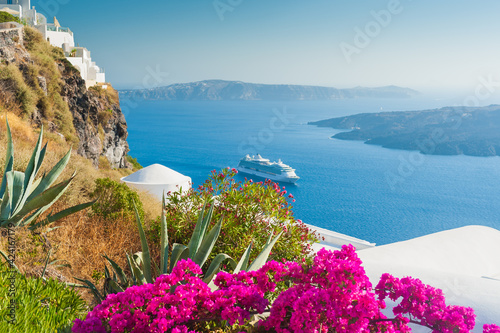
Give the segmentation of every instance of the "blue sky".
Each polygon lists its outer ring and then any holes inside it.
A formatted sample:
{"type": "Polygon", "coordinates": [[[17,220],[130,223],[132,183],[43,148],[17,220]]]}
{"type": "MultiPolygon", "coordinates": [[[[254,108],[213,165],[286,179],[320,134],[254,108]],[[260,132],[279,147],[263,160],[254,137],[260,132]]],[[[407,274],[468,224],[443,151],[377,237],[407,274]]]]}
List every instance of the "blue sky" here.
{"type": "Polygon", "coordinates": [[[481,76],[500,83],[500,43],[498,37],[500,30],[500,2],[496,0],[467,1],[395,0],[384,1],[368,0],[351,1],[347,0],[200,0],[126,1],[104,0],[35,0],[31,3],[38,11],[47,14],[50,23],[55,14],[62,26],[69,26],[74,33],[77,44],[88,48],[97,64],[106,70],[107,79],[117,88],[138,88],[209,79],[243,80],[248,82],[320,85],[340,87],[398,85],[418,89],[473,90],[481,76]],[[150,74],[156,72],[156,79],[150,74]]]}

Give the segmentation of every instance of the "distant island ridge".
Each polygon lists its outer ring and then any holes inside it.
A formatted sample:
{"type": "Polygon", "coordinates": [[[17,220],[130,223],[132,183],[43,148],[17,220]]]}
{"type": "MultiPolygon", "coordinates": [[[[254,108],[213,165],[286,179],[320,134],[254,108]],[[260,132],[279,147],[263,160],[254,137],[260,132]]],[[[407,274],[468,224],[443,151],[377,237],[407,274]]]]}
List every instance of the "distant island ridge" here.
{"type": "Polygon", "coordinates": [[[415,150],[424,154],[445,155],[500,156],[500,105],[491,105],[484,107],[446,107],[432,110],[373,113],[366,113],[318,121],[308,123],[315,126],[351,130],[335,134],[333,138],[344,140],[361,140],[368,144],[379,145],[386,148],[409,150],[415,150]]]}
{"type": "Polygon", "coordinates": [[[278,100],[329,100],[359,98],[410,98],[421,94],[413,89],[394,86],[376,87],[372,88],[368,87],[359,87],[347,89],[339,89],[330,87],[299,85],[275,84],[259,84],[236,81],[212,80],[206,80],[195,82],[174,84],[162,87],[147,89],[119,90],[120,97],[126,99],[157,100],[196,101],[223,100],[261,100],[265,101],[278,100]]]}

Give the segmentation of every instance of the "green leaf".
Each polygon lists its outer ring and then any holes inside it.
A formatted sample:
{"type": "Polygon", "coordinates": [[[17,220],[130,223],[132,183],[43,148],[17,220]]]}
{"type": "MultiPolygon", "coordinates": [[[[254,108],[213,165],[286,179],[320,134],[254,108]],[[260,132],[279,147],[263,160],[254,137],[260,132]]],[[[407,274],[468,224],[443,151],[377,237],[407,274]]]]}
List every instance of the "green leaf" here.
{"type": "Polygon", "coordinates": [[[233,274],[236,274],[240,272],[241,271],[247,271],[250,255],[253,243],[253,241],[252,241],[247,248],[244,253],[240,260],[234,269],[233,274]]]}
{"type": "Polygon", "coordinates": [[[24,174],[25,174],[25,178],[24,187],[27,193],[31,193],[30,192],[31,185],[36,175],[37,167],[42,162],[40,159],[40,154],[42,142],[43,132],[43,124],[41,129],[36,145],[24,174]]]}
{"type": "Polygon", "coordinates": [[[46,269],[48,265],[51,253],[52,253],[52,249],[50,249],[47,256],[45,264],[41,277],[43,280],[46,270],[46,269]]]}
{"type": "Polygon", "coordinates": [[[0,189],[0,197],[3,198],[6,188],[6,173],[12,171],[13,169],[14,157],[13,153],[14,151],[11,130],[7,119],[6,121],[7,133],[7,138],[8,138],[6,154],[5,164],[5,168],[0,189]]]}
{"type": "MultiPolygon", "coordinates": [[[[49,224],[66,217],[79,211],[87,208],[93,205],[96,201],[93,201],[89,202],[73,206],[64,210],[53,215],[50,215],[45,219],[38,223],[29,227],[30,230],[34,230],[40,227],[42,227],[49,224]]],[[[26,220],[24,224],[30,224],[31,220],[35,219],[30,219],[30,220],[26,220]]],[[[45,209],[45,210],[49,208],[50,206],[45,209]]],[[[49,229],[52,230],[54,229],[49,229]]]]}
{"type": "Polygon", "coordinates": [[[143,271],[145,279],[149,283],[153,283],[151,268],[151,262],[150,253],[145,234],[143,229],[142,224],[135,202],[133,201],[136,218],[136,220],[139,231],[141,242],[142,251],[143,267],[143,271]]]}
{"type": "Polygon", "coordinates": [[[122,292],[125,290],[113,280],[107,280],[107,282],[109,285],[109,286],[115,293],[122,292]]]}
{"type": "Polygon", "coordinates": [[[56,185],[48,189],[35,197],[26,203],[22,209],[12,218],[14,224],[18,224],[22,220],[25,215],[34,210],[43,207],[42,212],[49,208],[52,204],[56,202],[68,187],[74,178],[74,174],[72,177],[67,180],[56,185]]]}
{"type": "Polygon", "coordinates": [[[132,265],[130,256],[125,251],[128,266],[130,271],[131,271],[131,275],[133,283],[134,286],[135,284],[136,286],[137,282],[133,269],[133,267],[132,265]]]}
{"type": "Polygon", "coordinates": [[[172,272],[173,269],[176,265],[179,260],[183,259],[187,259],[189,256],[189,248],[186,246],[181,244],[175,243],[173,245],[171,257],[170,262],[169,272],[172,272]]]}
{"type": "Polygon", "coordinates": [[[1,250],[0,249],[0,254],[2,255],[9,265],[11,265],[17,272],[21,274],[21,273],[17,266],[12,262],[10,260],[8,257],[8,255],[1,250]]]}
{"type": "Polygon", "coordinates": [[[165,214],[165,196],[163,192],[162,201],[162,212],[161,216],[160,247],[160,270],[159,274],[166,274],[168,269],[169,249],[168,232],[165,214]]]}
{"type": "Polygon", "coordinates": [[[74,277],[77,280],[83,283],[84,283],[83,289],[84,288],[90,289],[97,301],[100,303],[104,300],[104,296],[101,295],[98,290],[93,283],[88,280],[81,279],[74,277]]]}
{"type": "Polygon", "coordinates": [[[216,242],[222,226],[223,216],[219,221],[210,231],[204,239],[194,257],[193,261],[201,267],[203,267],[204,263],[208,258],[216,242]]]}
{"type": "Polygon", "coordinates": [[[12,171],[13,167],[13,158],[10,158],[10,159],[8,162],[4,172],[1,186],[0,191],[0,197],[3,198],[6,190],[7,182],[7,173],[12,171]]]}
{"type": "Polygon", "coordinates": [[[270,253],[274,245],[283,233],[283,231],[282,231],[270,242],[266,245],[262,251],[252,263],[248,269],[248,271],[254,271],[259,269],[266,263],[270,253]]]}
{"type": "Polygon", "coordinates": [[[103,255],[103,256],[110,264],[113,269],[116,273],[122,284],[123,285],[128,285],[128,280],[123,270],[117,263],[110,259],[107,255],[103,255]]]}
{"type": "Polygon", "coordinates": [[[18,208],[20,202],[24,193],[25,187],[24,189],[25,174],[21,172],[17,171],[12,171],[7,174],[7,189],[9,196],[11,211],[10,216],[15,215],[19,209],[18,208]]]}
{"type": "Polygon", "coordinates": [[[135,258],[131,258],[130,262],[132,267],[132,272],[133,270],[136,280],[136,284],[138,285],[142,285],[147,283],[146,279],[145,279],[143,271],[141,270],[134,259],[135,258]]]}
{"type": "Polygon", "coordinates": [[[47,175],[43,177],[41,181],[35,189],[33,190],[28,198],[30,200],[50,187],[64,170],[70,158],[71,154],[71,148],[66,155],[55,165],[47,175]]]}
{"type": "Polygon", "coordinates": [[[204,214],[206,208],[207,202],[205,202],[203,208],[199,214],[198,220],[189,243],[188,245],[189,249],[189,258],[193,259],[197,252],[203,240],[206,231],[210,222],[213,213],[214,205],[212,204],[206,216],[204,214]]]}
{"type": "Polygon", "coordinates": [[[220,270],[220,266],[224,260],[225,260],[229,259],[235,266],[236,264],[234,261],[229,255],[220,253],[216,256],[211,263],[204,275],[203,280],[207,284],[211,282],[213,278],[220,270]]]}

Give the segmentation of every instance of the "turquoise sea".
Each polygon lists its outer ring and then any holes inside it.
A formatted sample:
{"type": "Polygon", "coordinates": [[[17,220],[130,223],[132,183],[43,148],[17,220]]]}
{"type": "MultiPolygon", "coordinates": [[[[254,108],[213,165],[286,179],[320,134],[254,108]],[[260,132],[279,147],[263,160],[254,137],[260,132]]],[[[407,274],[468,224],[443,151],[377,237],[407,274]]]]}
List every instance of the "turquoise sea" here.
{"type": "Polygon", "coordinates": [[[472,224],[486,225],[500,229],[500,157],[432,156],[399,150],[392,150],[355,141],[342,141],[330,138],[337,130],[310,126],[306,122],[359,113],[404,110],[418,110],[453,105],[451,100],[396,99],[360,99],[329,101],[270,102],[266,101],[209,101],[189,102],[167,101],[143,101],[123,109],[128,124],[130,152],[143,166],[159,163],[191,177],[195,187],[206,179],[211,170],[237,166],[239,160],[247,153],[259,153],[264,157],[273,160],[279,159],[295,168],[300,180],[296,185],[281,184],[295,196],[294,211],[296,217],[308,223],[370,241],[380,245],[412,238],[435,232],[472,224]]]}

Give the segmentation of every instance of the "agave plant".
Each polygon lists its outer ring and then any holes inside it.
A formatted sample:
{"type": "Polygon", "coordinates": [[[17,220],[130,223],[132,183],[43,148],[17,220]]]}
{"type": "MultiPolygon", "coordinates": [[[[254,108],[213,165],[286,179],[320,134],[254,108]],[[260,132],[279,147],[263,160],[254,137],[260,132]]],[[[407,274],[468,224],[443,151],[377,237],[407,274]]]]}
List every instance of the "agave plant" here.
{"type": "Polygon", "coordinates": [[[16,227],[29,225],[32,230],[60,219],[92,205],[95,202],[90,202],[74,206],[55,214],[49,214],[45,219],[35,225],[35,221],[56,202],[70,185],[75,175],[75,173],[68,179],[58,184],[52,186],[67,164],[71,154],[71,148],[67,153],[51,170],[40,178],[36,179],[36,176],[42,164],[47,148],[47,143],[42,148],[42,142],[43,126],[40,132],[35,148],[25,171],[23,172],[13,170],[14,160],[14,151],[10,127],[7,120],[7,132],[8,140],[5,167],[0,188],[0,227],[14,226],[16,227]]]}
{"type": "MultiPolygon", "coordinates": [[[[212,218],[214,203],[208,210],[207,214],[205,214],[207,203],[205,203],[199,214],[193,234],[187,246],[175,242],[172,246],[172,250],[169,256],[169,247],[166,218],[164,213],[165,209],[165,201],[163,197],[161,221],[160,260],[159,266],[152,262],[145,234],[140,218],[136,208],[136,220],[141,240],[142,252],[138,252],[132,255],[126,253],[127,263],[132,276],[128,278],[123,269],[114,261],[107,256],[103,255],[113,269],[113,276],[105,264],[105,281],[104,290],[102,294],[90,280],[78,279],[85,285],[75,285],[90,289],[97,301],[101,302],[109,294],[120,292],[133,285],[140,285],[154,282],[153,270],[157,276],[170,273],[180,260],[189,258],[202,268],[210,255],[220,233],[223,218],[207,233],[208,227],[212,218]]],[[[273,238],[271,234],[263,249],[253,262],[249,266],[249,261],[252,243],[247,248],[238,263],[228,255],[223,253],[217,254],[203,274],[203,280],[214,290],[213,278],[218,273],[223,262],[227,259],[235,274],[242,270],[248,271],[257,270],[265,264],[274,245],[282,233],[273,238]]]]}

